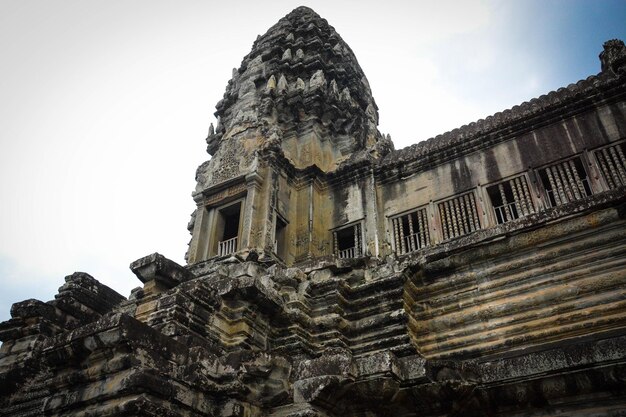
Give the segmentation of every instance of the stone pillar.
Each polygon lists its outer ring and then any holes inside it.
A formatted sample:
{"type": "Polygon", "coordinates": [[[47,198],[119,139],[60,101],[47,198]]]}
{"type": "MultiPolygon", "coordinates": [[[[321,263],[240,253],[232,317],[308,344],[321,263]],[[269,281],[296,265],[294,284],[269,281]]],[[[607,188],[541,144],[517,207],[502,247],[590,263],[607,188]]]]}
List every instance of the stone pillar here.
{"type": "Polygon", "coordinates": [[[259,225],[255,224],[254,219],[259,218],[264,219],[258,213],[260,206],[260,193],[264,178],[257,172],[253,172],[245,176],[247,193],[243,215],[243,223],[241,229],[241,242],[239,245],[240,250],[248,250],[263,246],[260,240],[259,225]]]}
{"type": "Polygon", "coordinates": [[[193,196],[198,208],[194,213],[192,237],[188,250],[187,259],[188,264],[193,264],[207,258],[208,240],[207,222],[208,214],[204,204],[204,200],[203,195],[200,193],[193,196]]]}

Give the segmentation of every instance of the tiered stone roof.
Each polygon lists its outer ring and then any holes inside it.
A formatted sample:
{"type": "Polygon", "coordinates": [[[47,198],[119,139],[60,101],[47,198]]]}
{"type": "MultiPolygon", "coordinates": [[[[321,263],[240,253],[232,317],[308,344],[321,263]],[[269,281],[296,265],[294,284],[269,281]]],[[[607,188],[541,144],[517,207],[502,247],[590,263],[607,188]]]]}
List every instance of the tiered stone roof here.
{"type": "Polygon", "coordinates": [[[233,78],[229,81],[223,98],[217,105],[218,128],[211,131],[207,140],[209,153],[214,153],[221,141],[228,137],[231,131],[253,126],[265,128],[269,139],[277,144],[285,137],[297,135],[314,129],[348,153],[362,149],[381,137],[376,128],[378,121],[378,112],[368,82],[351,49],[328,22],[308,7],[299,7],[283,18],[255,41],[251,51],[244,59],[239,69],[233,71],[233,78]]]}

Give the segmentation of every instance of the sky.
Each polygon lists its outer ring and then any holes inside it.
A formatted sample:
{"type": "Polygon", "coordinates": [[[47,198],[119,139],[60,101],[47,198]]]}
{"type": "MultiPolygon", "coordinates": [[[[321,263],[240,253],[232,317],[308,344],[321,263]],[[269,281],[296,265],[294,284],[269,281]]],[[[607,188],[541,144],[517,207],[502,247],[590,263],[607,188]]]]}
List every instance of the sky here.
{"type": "Polygon", "coordinates": [[[11,303],[30,298],[51,301],[67,275],[82,270],[126,296],[141,283],[127,267],[132,261],[156,251],[183,265],[190,236],[186,226],[195,207],[191,195],[196,167],[209,158],[205,141],[217,102],[221,99],[233,68],[239,66],[256,37],[297,6],[306,5],[328,20],[352,49],[365,73],[379,108],[381,132],[391,134],[397,149],[424,140],[598,73],[603,41],[614,38],[626,39],[626,0],[432,1],[275,1],[271,2],[192,0],[0,0],[0,289],[0,321],[8,319],[11,303]]]}

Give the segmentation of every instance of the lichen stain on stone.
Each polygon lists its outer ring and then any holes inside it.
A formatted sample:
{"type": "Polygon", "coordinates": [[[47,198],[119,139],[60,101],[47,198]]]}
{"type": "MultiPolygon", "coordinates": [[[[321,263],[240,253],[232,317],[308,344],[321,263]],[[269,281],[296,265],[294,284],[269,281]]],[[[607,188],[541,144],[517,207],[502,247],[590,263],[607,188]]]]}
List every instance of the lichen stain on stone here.
{"type": "Polygon", "coordinates": [[[626,158],[626,119],[626,46],[616,39],[603,45],[602,73],[404,149],[394,150],[390,136],[377,131],[378,113],[369,85],[352,51],[330,25],[309,8],[300,6],[259,37],[230,81],[217,107],[218,126],[209,128],[207,150],[213,157],[198,168],[187,266],[180,265],[155,252],[129,265],[142,285],[127,299],[81,271],[68,276],[54,299],[46,303],[32,299],[13,304],[10,320],[0,323],[0,405],[4,416],[111,416],[115,415],[256,417],[471,416],[615,415],[626,408],[626,289],[626,158]],[[340,254],[334,231],[347,231],[346,247],[340,254]]]}

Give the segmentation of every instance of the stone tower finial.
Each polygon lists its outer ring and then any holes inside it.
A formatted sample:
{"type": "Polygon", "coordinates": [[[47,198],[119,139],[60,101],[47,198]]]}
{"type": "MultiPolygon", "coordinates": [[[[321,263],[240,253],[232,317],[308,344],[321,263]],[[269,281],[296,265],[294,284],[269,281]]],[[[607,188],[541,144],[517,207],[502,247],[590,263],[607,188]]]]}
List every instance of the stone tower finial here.
{"type": "Polygon", "coordinates": [[[599,57],[601,61],[601,68],[603,72],[607,71],[611,71],[617,74],[620,70],[624,70],[626,67],[626,47],[623,40],[613,39],[603,43],[604,50],[600,53],[599,57]]]}
{"type": "Polygon", "coordinates": [[[307,14],[312,15],[315,17],[319,18],[319,15],[312,9],[306,6],[299,6],[292,11],[286,16],[290,16],[296,14],[300,14],[302,15],[307,14]]]}

